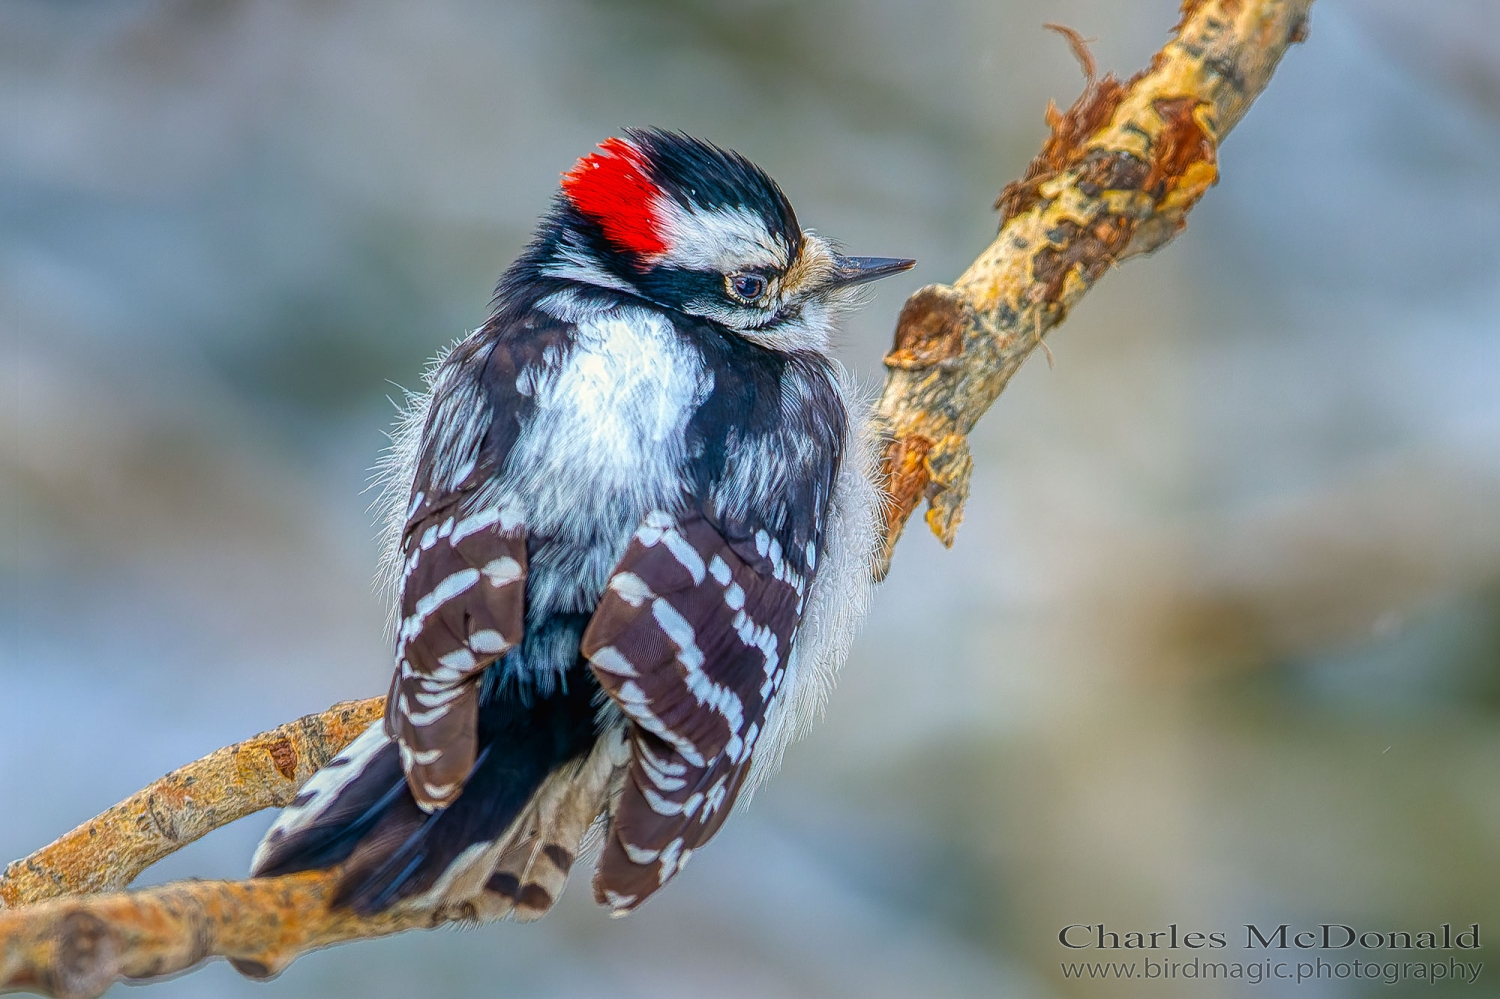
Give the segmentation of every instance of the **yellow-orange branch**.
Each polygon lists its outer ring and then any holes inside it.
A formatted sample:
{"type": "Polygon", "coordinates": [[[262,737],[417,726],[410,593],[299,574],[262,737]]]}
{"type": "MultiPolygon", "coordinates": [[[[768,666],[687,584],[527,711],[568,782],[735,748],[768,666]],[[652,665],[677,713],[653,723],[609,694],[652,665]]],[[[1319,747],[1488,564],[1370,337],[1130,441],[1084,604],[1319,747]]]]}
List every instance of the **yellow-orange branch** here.
{"type": "Polygon", "coordinates": [[[22,906],[65,895],[91,894],[124,888],[144,869],[214,829],[267,807],[286,807],[307,780],[383,712],[384,698],[372,698],[363,701],[341,702],[321,713],[307,716],[215,752],[169,774],[25,858],[11,863],[0,877],[0,908],[22,906]]]}
{"type": "MultiPolygon", "coordinates": [[[[1173,37],[1145,70],[1123,83],[1111,76],[1099,79],[1079,38],[1065,29],[1089,77],[1084,93],[1065,113],[1048,107],[1050,136],[1022,179],[1007,186],[996,206],[1003,215],[998,237],[952,285],[931,285],[913,294],[901,311],[878,413],[889,438],[883,458],[890,502],[881,576],[908,517],[925,498],[929,526],[949,545],[961,518],[972,464],[965,437],[1033,349],[1103,273],[1126,256],[1158,249],[1183,228],[1188,211],[1217,179],[1218,145],[1268,82],[1287,46],[1304,39],[1311,0],[1187,0],[1173,37]]],[[[442,923],[471,913],[406,912],[363,918],[327,905],[335,873],[319,872],[247,882],[195,882],[82,898],[57,897],[119,889],[152,863],[208,831],[263,807],[286,805],[306,779],[381,712],[380,697],[336,706],[191,763],[6,870],[1,881],[0,991],[26,990],[59,997],[95,997],[120,978],[146,978],[182,970],[212,956],[228,957],[247,975],[270,975],[310,948],[442,923]]]]}
{"type": "Polygon", "coordinates": [[[1089,78],[1083,95],[1065,112],[1047,109],[1051,135],[1021,180],[1008,185],[996,204],[1003,218],[998,236],[953,285],[931,285],[910,296],[899,317],[893,350],[885,357],[889,375],[876,410],[890,437],[883,457],[889,483],[888,526],[879,573],[883,576],[906,520],[924,498],[928,501],[927,524],[949,546],[962,516],[972,464],[966,437],[1023,362],[1102,274],[1126,256],[1154,251],[1184,228],[1188,211],[1217,179],[1218,144],[1263,89],[1288,46],[1303,39],[1311,0],[1187,0],[1174,38],[1155,56],[1149,68],[1122,84],[1112,76],[1096,80],[1092,60],[1077,35],[1064,29],[1089,78]]]}
{"type": "Polygon", "coordinates": [[[0,991],[32,991],[62,999],[98,996],[119,978],[146,979],[190,968],[211,956],[226,957],[246,976],[262,978],[281,972],[298,954],[348,940],[376,937],[409,929],[430,927],[470,914],[391,910],[371,918],[328,906],[336,879],[322,871],[273,878],[233,882],[191,881],[79,900],[57,899],[13,911],[0,911],[0,991]]]}

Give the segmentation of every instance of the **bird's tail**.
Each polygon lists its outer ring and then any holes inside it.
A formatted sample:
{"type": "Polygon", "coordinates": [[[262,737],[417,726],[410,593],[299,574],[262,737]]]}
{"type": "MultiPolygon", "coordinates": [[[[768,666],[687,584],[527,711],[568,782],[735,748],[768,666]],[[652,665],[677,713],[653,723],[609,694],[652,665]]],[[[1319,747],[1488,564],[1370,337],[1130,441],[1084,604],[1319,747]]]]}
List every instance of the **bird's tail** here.
{"type": "Polygon", "coordinates": [[[510,915],[523,920],[541,917],[556,901],[587,832],[615,794],[628,754],[620,731],[606,732],[575,752],[551,739],[549,745],[519,746],[493,741],[482,748],[465,789],[452,805],[430,814],[420,810],[408,789],[397,747],[378,721],[314,776],[266,834],[252,861],[252,878],[341,865],[339,885],[332,903],[369,915],[397,905],[444,910],[459,918],[492,919],[510,915]]]}

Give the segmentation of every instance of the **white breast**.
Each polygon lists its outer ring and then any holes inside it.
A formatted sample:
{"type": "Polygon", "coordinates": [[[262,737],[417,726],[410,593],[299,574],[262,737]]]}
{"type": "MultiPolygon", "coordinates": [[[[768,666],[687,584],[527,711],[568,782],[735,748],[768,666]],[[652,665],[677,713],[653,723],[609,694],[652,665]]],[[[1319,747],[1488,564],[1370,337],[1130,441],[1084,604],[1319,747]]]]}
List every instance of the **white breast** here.
{"type": "MultiPolygon", "coordinates": [[[[641,308],[619,307],[577,318],[577,339],[572,349],[553,366],[523,375],[519,390],[534,396],[536,408],[510,455],[502,481],[505,497],[523,504],[529,532],[579,547],[588,564],[580,579],[551,581],[553,585],[597,594],[646,510],[673,506],[680,495],[687,421],[709,392],[712,380],[698,352],[661,315],[641,308]]],[[[531,600],[545,595],[536,592],[534,579],[531,600]]]]}

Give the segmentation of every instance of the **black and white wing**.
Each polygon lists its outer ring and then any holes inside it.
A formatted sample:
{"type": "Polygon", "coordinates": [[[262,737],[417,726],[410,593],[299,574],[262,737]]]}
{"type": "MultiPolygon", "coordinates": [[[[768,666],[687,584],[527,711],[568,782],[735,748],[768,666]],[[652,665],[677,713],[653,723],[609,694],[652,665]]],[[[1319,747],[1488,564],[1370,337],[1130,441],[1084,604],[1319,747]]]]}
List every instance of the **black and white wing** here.
{"type": "Polygon", "coordinates": [[[749,769],[753,749],[782,680],[804,604],[810,566],[795,569],[779,541],[763,528],[733,542],[701,513],[677,517],[658,510],[648,516],[631,541],[596,610],[581,646],[604,690],[634,723],[630,728],[632,756],[622,794],[616,804],[595,879],[596,898],[620,912],[635,908],[683,867],[691,852],[712,837],[728,814],[749,769]]]}
{"type": "Polygon", "coordinates": [[[476,760],[480,677],[486,667],[522,640],[524,628],[524,591],[527,559],[525,530],[518,510],[490,504],[468,514],[451,508],[419,509],[408,525],[403,543],[404,569],[396,650],[397,666],[387,704],[386,730],[397,742],[411,792],[424,811],[444,807],[456,799],[476,760]]]}
{"type": "Polygon", "coordinates": [[[314,777],[266,835],[251,866],[255,877],[330,866],[361,850],[373,857],[342,890],[379,898],[379,906],[429,885],[469,840],[486,833],[483,820],[447,809],[432,829],[432,812],[453,803],[473,770],[477,754],[479,685],[485,667],[523,639],[527,558],[525,524],[487,492],[517,439],[532,402],[517,390],[517,373],[568,330],[542,324],[534,337],[475,336],[457,345],[430,378],[431,395],[398,436],[391,468],[402,494],[392,560],[398,594],[397,655],[384,723],[370,730],[314,777]],[[422,869],[383,870],[384,854],[406,856],[395,849],[407,841],[424,856],[422,869]],[[411,800],[398,793],[403,784],[410,788],[411,800]]]}
{"type": "Polygon", "coordinates": [[[525,335],[460,345],[441,370],[423,429],[399,551],[401,568],[395,671],[388,699],[384,728],[398,744],[407,782],[418,805],[427,812],[452,804],[476,762],[480,680],[486,667],[523,641],[528,540],[522,507],[504,496],[501,469],[533,404],[520,387],[523,373],[566,336],[567,324],[531,319],[525,335]]]}

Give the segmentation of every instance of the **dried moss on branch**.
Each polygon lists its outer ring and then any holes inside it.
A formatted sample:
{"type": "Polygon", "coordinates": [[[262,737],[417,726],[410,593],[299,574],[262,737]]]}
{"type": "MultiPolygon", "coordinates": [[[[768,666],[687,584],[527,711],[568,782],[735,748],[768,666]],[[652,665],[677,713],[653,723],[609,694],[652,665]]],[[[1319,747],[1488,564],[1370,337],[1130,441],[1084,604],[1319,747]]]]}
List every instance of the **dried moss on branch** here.
{"type": "MultiPolygon", "coordinates": [[[[910,515],[925,498],[930,528],[949,545],[961,519],[972,465],[965,437],[1029,354],[1103,273],[1128,256],[1158,249],[1184,227],[1188,211],[1217,179],[1218,145],[1263,89],[1288,46],[1303,39],[1311,0],[1187,0],[1172,38],[1145,70],[1125,82],[1097,75],[1082,40],[1064,28],[1088,78],[1083,95],[1066,111],[1048,107],[1049,138],[1022,178],[1006,187],[996,204],[1003,218],[998,236],[953,285],[931,285],[913,294],[901,311],[878,413],[887,430],[888,522],[880,575],[910,515]]],[[[250,976],[273,975],[306,950],[469,917],[469,912],[390,912],[368,919],[328,907],[333,874],[316,872],[248,882],[187,882],[133,892],[71,897],[120,888],[153,862],[214,828],[261,808],[285,805],[307,778],[380,713],[382,698],[336,706],[191,763],[10,868],[1,879],[0,952],[0,991],[28,990],[59,997],[97,996],[121,977],[139,979],[180,971],[212,956],[227,957],[250,976]]]]}

